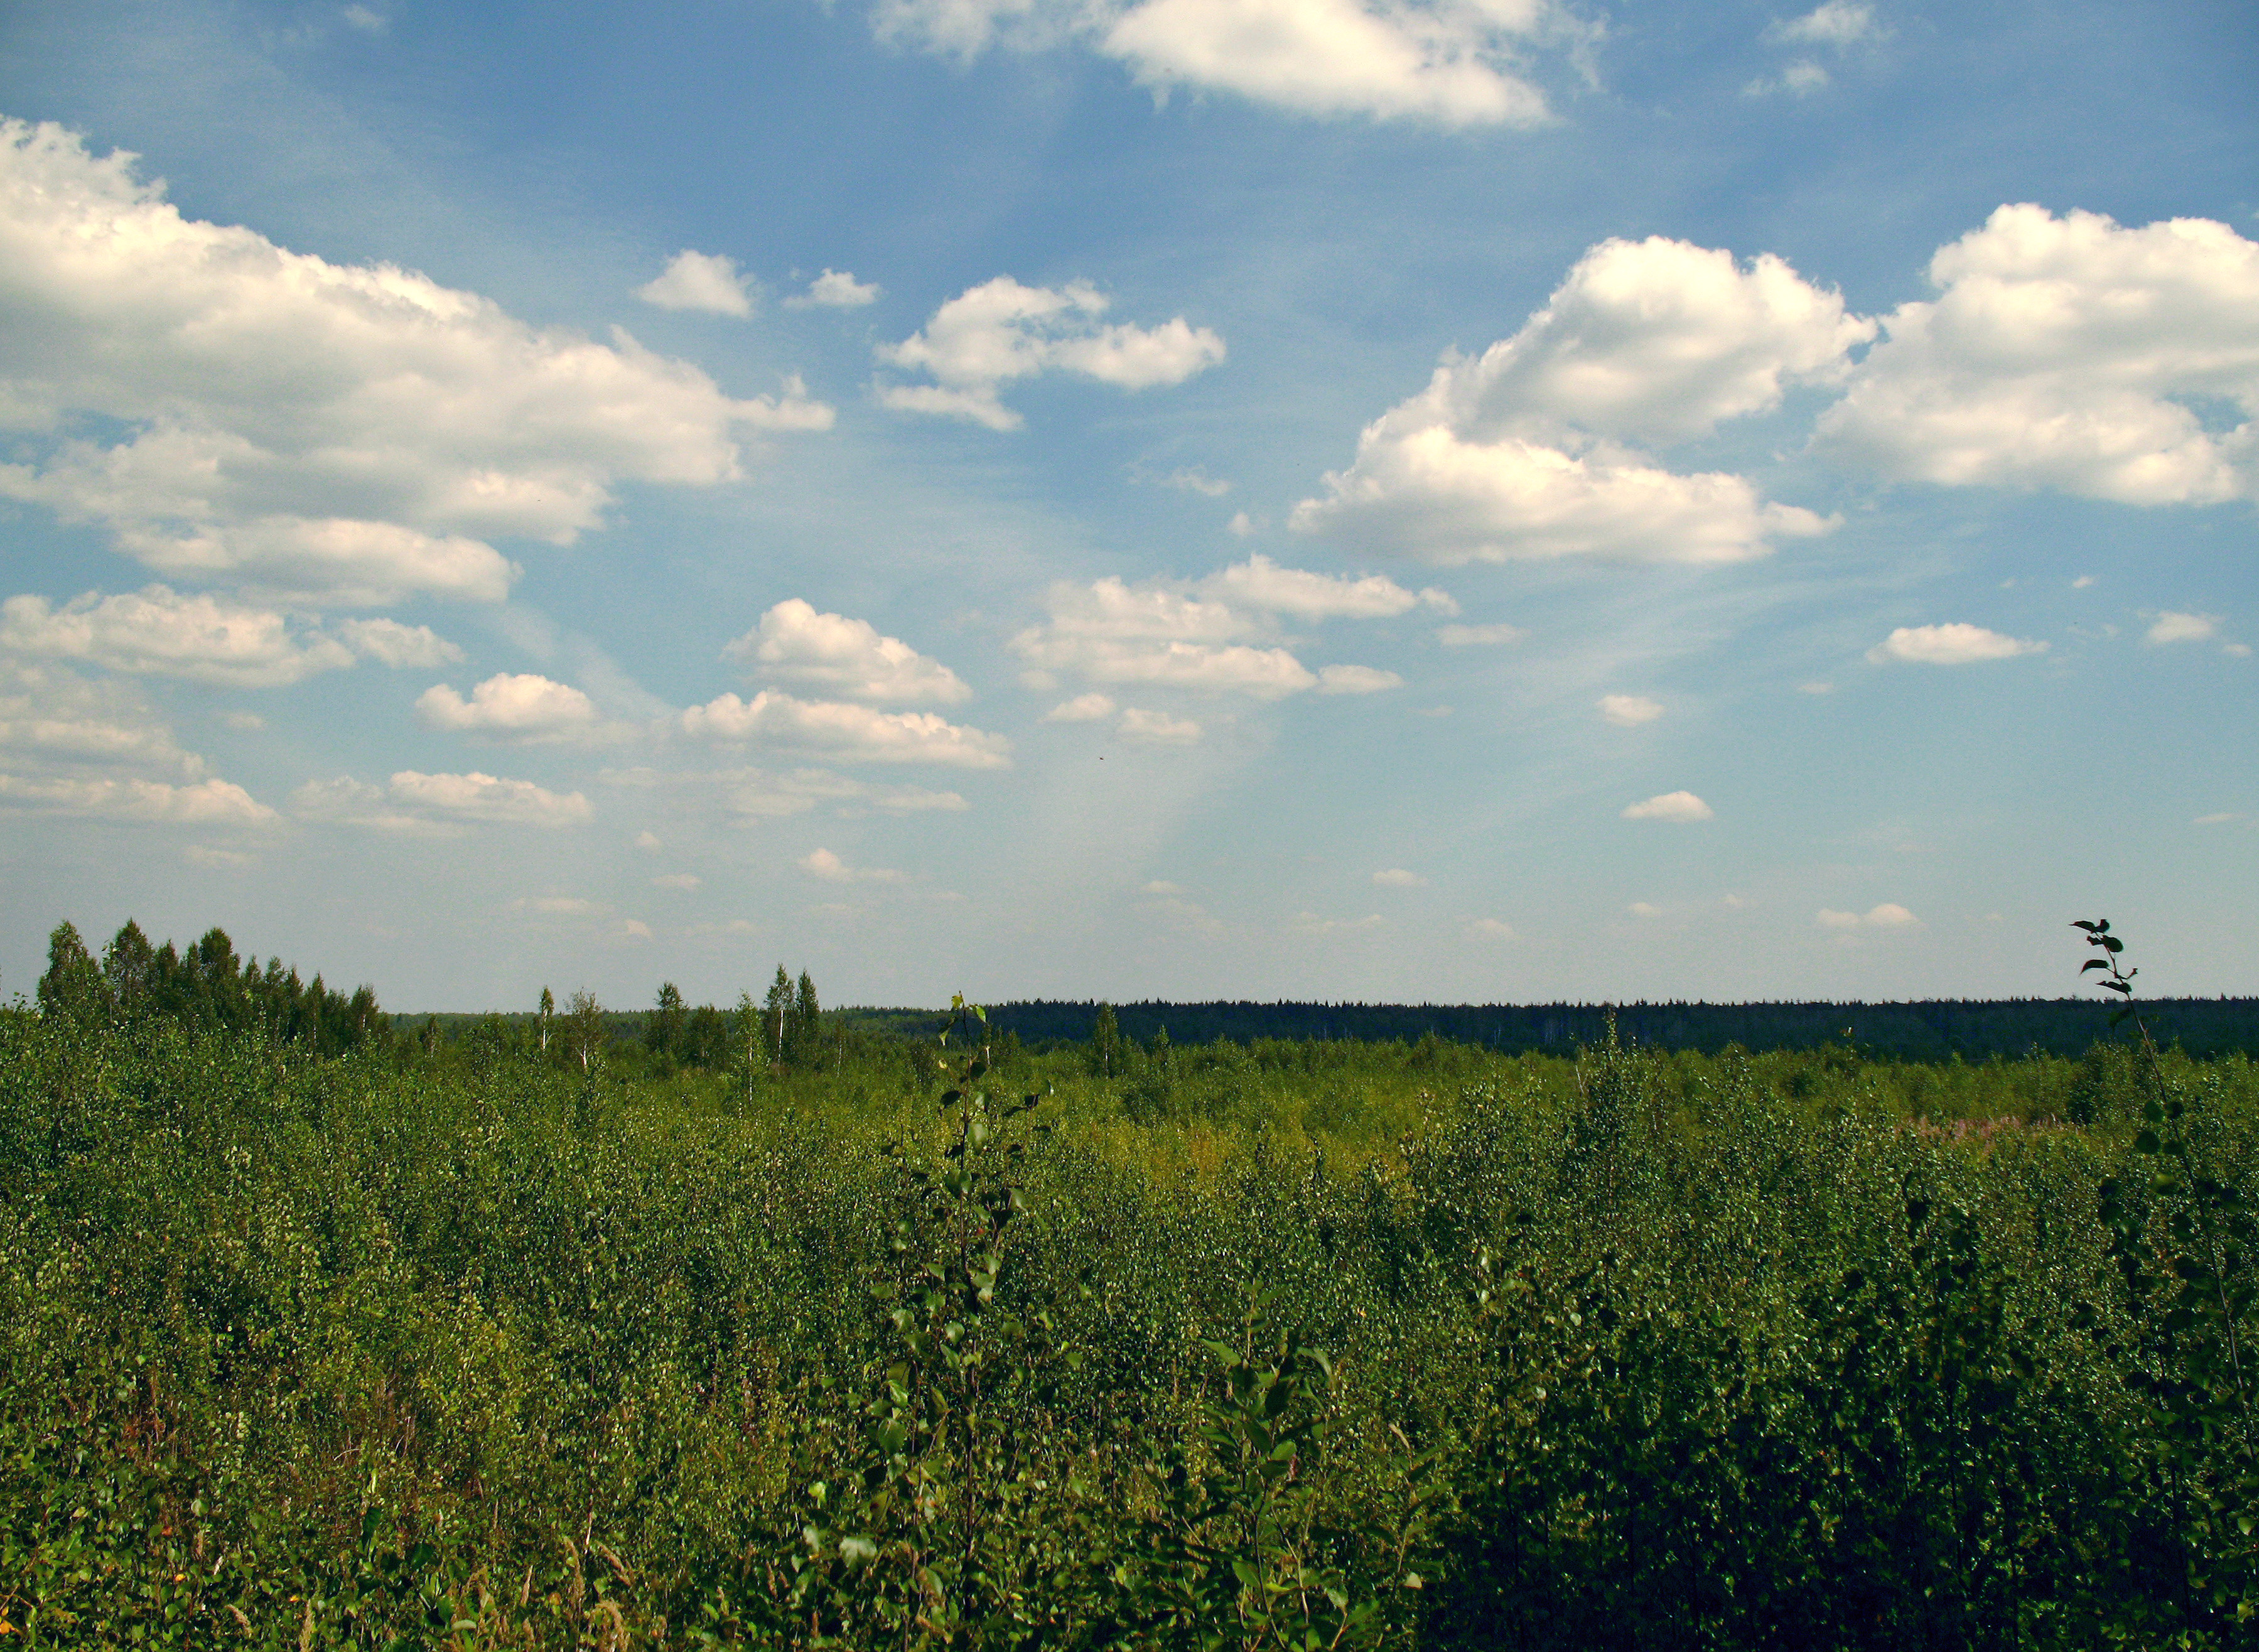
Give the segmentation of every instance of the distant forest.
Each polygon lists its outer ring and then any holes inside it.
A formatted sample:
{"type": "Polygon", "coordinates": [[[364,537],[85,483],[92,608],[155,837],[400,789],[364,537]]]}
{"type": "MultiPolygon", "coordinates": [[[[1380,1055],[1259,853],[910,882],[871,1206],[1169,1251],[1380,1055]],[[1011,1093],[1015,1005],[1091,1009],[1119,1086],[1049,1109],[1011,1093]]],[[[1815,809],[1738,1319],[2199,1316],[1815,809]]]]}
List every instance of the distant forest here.
{"type": "MultiPolygon", "coordinates": [[[[1147,1043],[1163,1028],[1176,1044],[1266,1039],[1415,1042],[1426,1036],[1512,1052],[1569,1050],[1605,1042],[1607,1018],[1613,1014],[1620,1037],[1642,1045],[1714,1053],[1732,1043],[1753,1051],[1841,1046],[1875,1058],[1926,1061],[2022,1057],[2035,1050],[2071,1057],[2110,1036],[2110,1003],[2094,1000],[1945,1000],[1873,1004],[1817,1002],[1460,1005],[1141,1001],[1113,1006],[1122,1035],[1147,1043]]],[[[2198,1057],[2259,1052],[2259,998],[2144,999],[2141,1008],[2154,1036],[2198,1057]]],[[[1097,1002],[1040,1000],[990,1005],[988,1025],[1032,1048],[1091,1038],[1097,1002]]],[[[901,1009],[842,1011],[850,1024],[909,1034],[930,1030],[938,1012],[901,1009]]]]}
{"type": "MultiPolygon", "coordinates": [[[[1163,1030],[1175,1045],[1280,1041],[1417,1042],[1427,1037],[1507,1053],[1566,1052],[1606,1043],[1610,1016],[1620,1038],[1641,1046],[1714,1054],[1732,1044],[1751,1051],[1844,1049],[1872,1059],[1927,1062],[2048,1054],[2072,1058],[2112,1036],[2110,1000],[2069,998],[1857,1003],[1824,1002],[1421,1005],[1359,1003],[1144,1000],[1110,1006],[1120,1036],[1149,1045],[1163,1030]]],[[[482,1023],[538,1029],[539,1014],[386,1016],[367,985],[346,996],[272,959],[239,958],[229,936],[217,927],[189,948],[153,947],[136,923],[127,923],[96,958],[68,922],[50,935],[49,967],[38,986],[43,1010],[79,1005],[112,1015],[153,1015],[210,1029],[264,1025],[274,1037],[331,1053],[420,1028],[424,1040],[460,1040],[482,1023]]],[[[671,983],[661,984],[651,1009],[586,1003],[608,1043],[639,1042],[690,1065],[721,1067],[731,1058],[733,1016],[766,1028],[781,1004],[791,1005],[797,1041],[814,1048],[820,1025],[851,1034],[926,1037],[941,1023],[939,1009],[858,1008],[818,1012],[814,985],[803,972],[796,990],[780,965],[764,1007],[746,994],[737,1010],[688,1006],[671,983]]],[[[2154,1038],[2198,1058],[2259,1052],[2259,997],[2142,999],[2140,1008],[2154,1038]]],[[[989,1030],[1037,1051],[1092,1040],[1102,1006],[1099,1000],[1012,1000],[987,1007],[989,1030]]]]}

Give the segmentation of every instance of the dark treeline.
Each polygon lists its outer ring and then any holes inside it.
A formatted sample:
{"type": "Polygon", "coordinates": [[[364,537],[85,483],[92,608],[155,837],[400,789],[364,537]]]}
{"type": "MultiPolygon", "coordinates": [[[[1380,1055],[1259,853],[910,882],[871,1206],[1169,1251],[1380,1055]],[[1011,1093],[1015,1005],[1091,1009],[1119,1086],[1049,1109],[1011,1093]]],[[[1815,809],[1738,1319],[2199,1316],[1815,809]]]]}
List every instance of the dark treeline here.
{"type": "MultiPolygon", "coordinates": [[[[1184,1003],[1149,1000],[1113,1006],[1122,1035],[1146,1043],[1163,1029],[1179,1045],[1272,1039],[1415,1043],[1428,1036],[1512,1053],[1569,1050],[1605,1040],[1611,1015],[1621,1037],[1639,1044],[1717,1054],[1730,1045],[1754,1051],[1850,1047],[1882,1058],[1918,1061],[2048,1054],[2074,1057],[2108,1034],[2109,1007],[2089,1000],[1934,1000],[1874,1004],[1828,1002],[1423,1005],[1222,1001],[1184,1003]]],[[[2144,1008],[2156,1036],[2195,1055],[2259,1054],[2259,998],[2149,1000],[2144,1008]]],[[[1035,1048],[1088,1041],[1101,1006],[1090,1000],[1037,1000],[990,1005],[989,1025],[1035,1048]]],[[[850,1010],[851,1021],[909,1035],[931,1027],[934,1011],[850,1010]]]]}
{"type": "Polygon", "coordinates": [[[272,957],[262,969],[255,957],[239,959],[229,935],[217,925],[183,951],[169,941],[154,948],[137,922],[129,920],[96,959],[74,925],[63,922],[50,934],[48,967],[37,986],[37,1000],[43,1014],[76,1020],[161,1020],[196,1031],[263,1031],[276,1042],[300,1045],[323,1055],[389,1041],[390,1028],[371,986],[362,984],[348,995],[328,988],[318,973],[309,982],[272,957]]]}

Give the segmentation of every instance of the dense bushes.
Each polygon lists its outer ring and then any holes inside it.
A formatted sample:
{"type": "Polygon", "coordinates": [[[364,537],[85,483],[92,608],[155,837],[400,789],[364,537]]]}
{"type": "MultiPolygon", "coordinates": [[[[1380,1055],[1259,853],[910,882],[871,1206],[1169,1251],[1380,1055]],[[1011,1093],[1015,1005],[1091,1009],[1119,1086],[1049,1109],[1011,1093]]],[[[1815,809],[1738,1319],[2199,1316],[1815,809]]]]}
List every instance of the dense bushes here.
{"type": "Polygon", "coordinates": [[[1103,1075],[1080,1053],[870,1050],[816,1071],[633,1081],[489,1047],[323,1054],[270,1032],[17,1012],[0,1015],[0,1613],[22,1645],[524,1645],[1833,1647],[2238,1644],[2252,1578],[2242,1198],[2259,1190],[2259,1078],[2244,1060],[1871,1065],[1846,1054],[1672,1057],[1605,1045],[1571,1061],[1448,1045],[1123,1048],[1103,1075]]]}

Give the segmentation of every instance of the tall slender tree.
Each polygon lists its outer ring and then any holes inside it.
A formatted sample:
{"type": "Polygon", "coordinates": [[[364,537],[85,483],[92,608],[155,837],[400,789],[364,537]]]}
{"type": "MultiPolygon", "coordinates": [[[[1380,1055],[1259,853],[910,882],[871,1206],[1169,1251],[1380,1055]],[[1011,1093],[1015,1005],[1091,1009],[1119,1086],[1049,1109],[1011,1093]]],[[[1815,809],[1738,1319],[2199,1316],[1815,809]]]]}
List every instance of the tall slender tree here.
{"type": "Polygon", "coordinates": [[[60,1020],[90,1021],[103,1015],[110,1007],[110,995],[101,972],[75,926],[67,921],[57,925],[49,936],[48,967],[37,984],[36,995],[41,1015],[60,1020]]]}
{"type": "Polygon", "coordinates": [[[1091,1036],[1091,1061],[1094,1071],[1100,1076],[1114,1076],[1121,1071],[1122,1064],[1123,1042],[1113,1007],[1108,1002],[1101,1002],[1097,1008],[1091,1036]]]}
{"type": "Polygon", "coordinates": [[[685,1052],[682,1047],[687,1013],[681,995],[674,982],[663,982],[658,992],[654,1009],[646,1015],[645,1025],[645,1043],[652,1055],[678,1061],[685,1052]]]}
{"type": "Polygon", "coordinates": [[[741,991],[735,1018],[735,1040],[745,1096],[750,1100],[755,1074],[762,1065],[764,1051],[761,1014],[748,991],[741,991]]]}
{"type": "Polygon", "coordinates": [[[798,979],[790,1020],[788,1058],[796,1065],[813,1065],[819,1057],[821,1045],[821,1027],[820,1008],[811,976],[804,969],[798,979]]]}
{"type": "Polygon", "coordinates": [[[792,984],[784,966],[780,963],[763,1006],[763,1030],[766,1056],[771,1067],[781,1070],[786,1056],[787,1023],[792,1004],[792,984]]]}

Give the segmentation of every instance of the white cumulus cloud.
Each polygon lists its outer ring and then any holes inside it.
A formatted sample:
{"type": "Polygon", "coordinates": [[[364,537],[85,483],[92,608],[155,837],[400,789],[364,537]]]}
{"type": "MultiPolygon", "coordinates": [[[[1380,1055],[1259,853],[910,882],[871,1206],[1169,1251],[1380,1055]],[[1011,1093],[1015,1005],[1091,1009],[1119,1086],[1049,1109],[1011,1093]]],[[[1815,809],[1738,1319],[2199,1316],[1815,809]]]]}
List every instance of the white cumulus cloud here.
{"type": "Polygon", "coordinates": [[[1325,494],[1298,504],[1289,525],[1360,548],[1448,564],[1585,556],[1638,562],[1728,562],[1764,555],[1776,538],[1824,533],[1833,523],[1807,509],[1766,501],[1749,480],[1733,473],[1676,474],[1632,444],[1670,444],[1705,436],[1723,421],[1774,409],[1790,384],[1840,380],[1852,347],[1873,336],[1874,324],[1846,313],[1839,294],[1808,284],[1785,261],[1768,253],[1742,266],[1728,253],[1657,237],[1637,243],[1613,239],[1593,247],[1520,331],[1475,358],[1447,355],[1426,389],[1365,427],[1350,468],[1325,475],[1325,494]]]}
{"type": "Polygon", "coordinates": [[[510,536],[561,544],[599,524],[620,482],[712,485],[739,475],[744,438],[766,431],[825,428],[832,414],[792,381],[779,397],[730,399],[696,367],[653,354],[621,332],[609,344],[519,321],[487,299],[388,265],[342,266],[280,247],[252,230],[185,218],[121,152],[99,158],[62,127],[0,121],[0,281],[11,321],[0,332],[0,422],[26,434],[18,462],[0,465],[0,493],[106,529],[118,548],[165,574],[232,581],[323,603],[382,605],[415,591],[490,602],[505,595],[517,570],[488,539],[510,536]],[[89,415],[117,434],[75,436],[89,415]]]}
{"type": "Polygon", "coordinates": [[[809,875],[826,881],[844,883],[855,882],[905,882],[905,875],[898,870],[851,866],[832,851],[819,847],[797,861],[799,867],[809,875]]]}
{"type": "Polygon", "coordinates": [[[678,253],[660,275],[636,290],[638,296],[654,306],[673,310],[692,310],[746,317],[753,310],[746,277],[738,271],[732,259],[685,249],[678,253]]]}
{"type": "Polygon", "coordinates": [[[1198,722],[1173,717],[1162,712],[1132,707],[1123,709],[1117,728],[1120,737],[1134,744],[1174,745],[1198,744],[1203,730],[1198,722]]]}
{"type": "Polygon", "coordinates": [[[513,824],[554,830],[585,822],[593,813],[586,797],[577,791],[560,794],[528,781],[498,777],[475,771],[466,773],[427,773],[411,770],[394,773],[383,787],[347,778],[303,784],[292,795],[293,810],[303,818],[422,835],[441,834],[479,824],[513,824]]]}
{"type": "Polygon", "coordinates": [[[274,811],[257,802],[241,787],[217,779],[178,785],[135,778],[96,778],[59,776],[21,776],[0,772],[0,806],[136,823],[257,826],[274,820],[274,811]]]}
{"type": "Polygon", "coordinates": [[[1358,665],[1329,665],[1319,668],[1317,691],[1321,694],[1344,694],[1381,692],[1403,686],[1404,679],[1394,672],[1358,665]]]}
{"type": "Polygon", "coordinates": [[[467,701],[449,685],[435,685],[416,701],[417,714],[428,727],[530,744],[585,740],[599,730],[597,708],[581,690],[533,673],[499,673],[477,684],[467,701]]]}
{"type": "Polygon", "coordinates": [[[1073,373],[1130,390],[1181,382],[1224,359],[1224,341],[1210,329],[1192,327],[1181,316],[1151,329],[1101,321],[1110,301],[1093,287],[1080,281],[1058,289],[1027,287],[1008,276],[999,276],[941,304],[923,330],[897,344],[880,345],[877,358],[886,365],[930,375],[932,384],[882,383],[877,391],[881,403],[895,409],[967,418],[998,431],[1017,429],[1023,420],[999,399],[1001,386],[1050,370],[1073,373]]]}
{"type": "Polygon", "coordinates": [[[1690,791],[1682,790],[1657,795],[1631,805],[1621,811],[1622,818],[1629,820],[1651,820],[1683,823],[1709,820],[1714,817],[1714,809],[1703,800],[1690,791]]]}
{"type": "Polygon", "coordinates": [[[923,763],[974,768],[1008,767],[1011,744],[1002,737],[948,722],[935,713],[887,712],[851,702],[804,701],[776,690],[762,690],[748,701],[731,693],[681,713],[681,726],[689,736],[732,744],[763,744],[816,752],[834,761],[923,763]]]}
{"type": "Polygon", "coordinates": [[[789,296],[783,301],[786,308],[829,308],[847,309],[865,307],[875,302],[882,291],[877,284],[859,282],[852,273],[826,268],[811,281],[804,293],[789,296]]]}
{"type": "Polygon", "coordinates": [[[1016,634],[1010,646],[1032,666],[1046,671],[1072,670],[1095,681],[1242,693],[1261,699],[1275,699],[1317,687],[1319,679],[1283,646],[1254,646],[1236,639],[1262,633],[1261,620],[1165,580],[1132,585],[1109,575],[1087,586],[1056,584],[1047,595],[1048,622],[1016,634]]]}
{"type": "Polygon", "coordinates": [[[1827,0],[1812,12],[1773,25],[1767,32],[1771,38],[1785,41],[1842,48],[1880,38],[1884,32],[1870,5],[1849,0],[1827,0]]]}
{"type": "Polygon", "coordinates": [[[1901,305],[1882,322],[1886,336],[1858,367],[1845,397],[1820,420],[1822,451],[1890,477],[1944,484],[2052,489],[2136,505],[2220,502],[2259,493],[2259,246],[2220,222],[2191,217],[2127,228],[2100,214],[2011,203],[1932,258],[1928,274],[1939,297],[1901,305]]]}
{"type": "Polygon", "coordinates": [[[392,668],[432,668],[462,660],[463,651],[424,625],[410,626],[388,619],[346,619],[335,627],[338,636],[356,654],[392,668]]]}
{"type": "Polygon", "coordinates": [[[1436,634],[1440,643],[1446,647],[1486,646],[1508,644],[1521,641],[1527,636],[1526,630],[1510,623],[1495,623],[1480,624],[1452,623],[1439,628],[1436,634]]]}
{"type": "Polygon", "coordinates": [[[2002,659],[2044,652],[2049,646],[2045,642],[2020,639],[1964,622],[1895,628],[1884,641],[1868,651],[1867,658],[1873,663],[1903,662],[1951,666],[2002,659]]]}
{"type": "Polygon", "coordinates": [[[1441,593],[1415,595],[1382,574],[1352,578],[1284,567],[1258,552],[1242,564],[1233,565],[1202,581],[1200,589],[1218,601],[1246,609],[1281,614],[1310,623],[1337,617],[1370,619],[1393,617],[1409,610],[1429,597],[1443,597],[1441,593]]]}
{"type": "Polygon", "coordinates": [[[82,660],[118,671],[165,674],[230,687],[266,688],[296,682],[318,673],[353,664],[354,651],[334,637],[293,625],[285,615],[203,595],[182,595],[159,584],[139,592],[105,596],[89,592],[56,608],[37,595],[18,595],[0,604],[0,648],[24,654],[82,660]]]}
{"type": "Polygon", "coordinates": [[[1842,931],[1849,931],[1863,928],[1892,930],[1921,928],[1921,920],[1906,908],[1898,903],[1884,902],[1872,908],[1863,915],[1848,911],[1823,908],[1817,915],[1816,922],[1821,927],[1842,931]]]}
{"type": "Polygon", "coordinates": [[[870,701],[955,703],[971,698],[972,690],[946,666],[918,652],[897,638],[883,636],[866,622],[817,610],[802,599],[789,599],[769,609],[755,629],[729,645],[724,655],[763,673],[870,701]]]}
{"type": "Polygon", "coordinates": [[[2158,644],[2183,642],[2209,640],[2217,634],[2219,616],[2168,610],[2158,614],[2145,633],[2145,641],[2158,644]]]}
{"type": "Polygon", "coordinates": [[[168,675],[224,687],[257,688],[286,686],[367,658],[393,667],[438,665],[461,659],[461,652],[424,626],[411,627],[388,619],[346,620],[329,630],[278,611],[208,594],[183,594],[153,584],[135,594],[87,593],[58,606],[35,595],[18,595],[0,603],[0,649],[20,655],[78,660],[130,673],[168,675]]]}
{"type": "Polygon", "coordinates": [[[1530,75],[1530,56],[1540,48],[1565,51],[1573,60],[1600,32],[1548,0],[880,0],[872,15],[880,37],[969,61],[996,43],[1029,51],[1076,41],[1123,63],[1138,82],[1161,90],[1175,87],[1226,92],[1302,115],[1411,121],[1450,128],[1541,125],[1552,118],[1544,94],[1530,75]]]}
{"type": "Polygon", "coordinates": [[[1376,886],[1384,887],[1409,888],[1426,887],[1429,879],[1411,871],[1402,868],[1387,868],[1373,872],[1371,881],[1376,886]]]}
{"type": "Polygon", "coordinates": [[[112,679],[89,680],[66,667],[0,661],[0,757],[14,767],[83,777],[127,770],[146,778],[196,780],[204,777],[204,760],[178,745],[173,730],[135,685],[112,679]]]}
{"type": "Polygon", "coordinates": [[[1361,666],[1330,666],[1313,672],[1279,638],[1279,621],[1391,617],[1419,606],[1439,607],[1450,601],[1443,592],[1414,594],[1383,576],[1336,576],[1281,566],[1258,554],[1198,581],[1153,579],[1132,585],[1114,575],[1084,585],[1056,584],[1046,594],[1047,621],[1015,636],[1012,649],[1042,673],[1068,670],[1100,682],[1239,694],[1269,701],[1311,690],[1329,694],[1366,693],[1401,686],[1397,673],[1361,666]]]}
{"type": "Polygon", "coordinates": [[[1046,716],[1046,722],[1079,723],[1101,720],[1113,715],[1116,709],[1115,701],[1103,693],[1089,692],[1056,705],[1046,716]]]}
{"type": "Polygon", "coordinates": [[[1613,724],[1624,727],[1636,726],[1658,719],[1665,709],[1660,702],[1649,697],[1622,694],[1609,694],[1602,697],[1598,703],[1603,718],[1613,724]]]}

